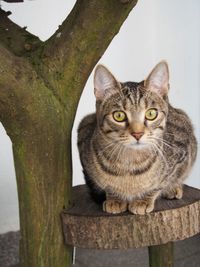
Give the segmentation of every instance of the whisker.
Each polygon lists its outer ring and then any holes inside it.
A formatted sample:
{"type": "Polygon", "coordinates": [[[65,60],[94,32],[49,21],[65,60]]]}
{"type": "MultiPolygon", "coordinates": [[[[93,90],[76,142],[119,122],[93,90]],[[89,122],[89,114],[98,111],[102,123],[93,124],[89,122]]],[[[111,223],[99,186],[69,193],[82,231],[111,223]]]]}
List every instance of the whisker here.
{"type": "Polygon", "coordinates": [[[183,149],[175,145],[170,143],[164,139],[157,137],[153,136],[149,137],[155,140],[158,140],[164,144],[165,145],[173,149],[174,148],[181,150],[183,150],[183,149]]]}
{"type": "Polygon", "coordinates": [[[153,143],[152,141],[153,147],[154,145],[156,149],[163,160],[163,161],[165,164],[168,169],[169,167],[169,166],[167,162],[165,157],[164,157],[162,149],[161,149],[157,143],[153,143]]]}
{"type": "Polygon", "coordinates": [[[177,135],[171,133],[165,132],[164,131],[164,135],[168,135],[175,136],[177,135]]]}
{"type": "Polygon", "coordinates": [[[112,163],[113,167],[114,167],[116,163],[117,163],[119,159],[122,155],[124,148],[121,144],[118,148],[120,148],[118,150],[118,154],[117,152],[114,162],[112,163]]]}
{"type": "Polygon", "coordinates": [[[114,155],[120,147],[121,145],[122,144],[117,144],[113,149],[110,154],[109,159],[110,160],[114,155]]]}
{"type": "Polygon", "coordinates": [[[160,141],[160,142],[167,146],[171,148],[176,147],[172,145],[163,139],[155,137],[152,138],[160,141]]]}
{"type": "Polygon", "coordinates": [[[109,143],[105,146],[102,148],[104,149],[98,150],[98,155],[102,155],[104,151],[105,152],[108,148],[109,150],[113,145],[114,147],[114,143],[112,142],[109,143]]]}

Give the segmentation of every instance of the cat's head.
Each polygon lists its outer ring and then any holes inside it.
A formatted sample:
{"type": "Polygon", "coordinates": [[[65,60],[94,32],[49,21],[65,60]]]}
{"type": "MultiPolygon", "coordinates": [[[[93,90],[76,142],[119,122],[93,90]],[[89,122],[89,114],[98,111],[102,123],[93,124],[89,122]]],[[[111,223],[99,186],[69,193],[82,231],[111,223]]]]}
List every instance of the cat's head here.
{"type": "Polygon", "coordinates": [[[128,147],[138,149],[145,148],[152,145],[152,142],[157,143],[164,133],[168,111],[168,106],[167,97],[169,85],[169,74],[167,62],[163,61],[158,64],[155,67],[144,81],[140,83],[131,82],[121,83],[115,78],[109,70],[102,65],[98,65],[95,71],[94,80],[94,85],[96,100],[96,111],[99,130],[104,134],[105,138],[111,139],[117,143],[119,142],[128,147]]]}

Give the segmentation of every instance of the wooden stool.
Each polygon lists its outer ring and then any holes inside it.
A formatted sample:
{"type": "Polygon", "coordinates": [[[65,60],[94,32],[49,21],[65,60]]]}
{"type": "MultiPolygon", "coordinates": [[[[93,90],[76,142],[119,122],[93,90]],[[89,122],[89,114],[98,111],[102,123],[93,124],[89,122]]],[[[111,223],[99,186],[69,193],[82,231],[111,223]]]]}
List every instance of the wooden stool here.
{"type": "Polygon", "coordinates": [[[148,246],[149,250],[149,259],[150,267],[173,267],[173,241],[182,240],[200,233],[200,190],[184,185],[184,192],[182,200],[172,200],[160,199],[156,201],[155,209],[152,213],[144,215],[133,215],[128,212],[115,215],[106,213],[102,211],[102,207],[93,202],[89,196],[87,187],[84,185],[73,187],[73,194],[74,198],[72,208],[63,211],[61,215],[63,224],[63,230],[66,244],[76,247],[102,249],[121,249],[136,248],[148,246]]]}

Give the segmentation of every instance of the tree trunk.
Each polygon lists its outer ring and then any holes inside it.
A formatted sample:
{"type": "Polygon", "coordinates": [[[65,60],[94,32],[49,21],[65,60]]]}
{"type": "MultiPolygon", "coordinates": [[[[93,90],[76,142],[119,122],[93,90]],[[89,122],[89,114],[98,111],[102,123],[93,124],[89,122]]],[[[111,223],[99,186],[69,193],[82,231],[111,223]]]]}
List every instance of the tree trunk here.
{"type": "Polygon", "coordinates": [[[148,248],[149,252],[149,267],[173,267],[174,265],[174,249],[173,242],[169,242],[171,243],[163,244],[164,245],[151,246],[148,248]]]}
{"type": "Polygon", "coordinates": [[[79,98],[91,71],[106,49],[135,5],[137,0],[124,1],[120,0],[78,0],[70,14],[52,37],[44,43],[15,24],[8,19],[9,12],[5,12],[0,9],[0,119],[12,141],[19,199],[21,237],[20,246],[20,267],[69,267],[71,262],[71,249],[64,245],[60,219],[61,209],[70,207],[72,176],[71,149],[71,132],[79,98]]]}
{"type": "Polygon", "coordinates": [[[63,246],[63,239],[59,214],[65,206],[70,206],[71,182],[71,168],[70,137],[67,132],[67,127],[59,119],[55,124],[50,124],[47,132],[47,122],[40,126],[38,130],[25,128],[24,131],[28,131],[27,138],[23,137],[13,143],[14,158],[17,180],[19,196],[20,218],[20,226],[22,238],[20,244],[20,253],[21,263],[20,267],[31,266],[70,266],[71,256],[71,250],[63,246]]]}

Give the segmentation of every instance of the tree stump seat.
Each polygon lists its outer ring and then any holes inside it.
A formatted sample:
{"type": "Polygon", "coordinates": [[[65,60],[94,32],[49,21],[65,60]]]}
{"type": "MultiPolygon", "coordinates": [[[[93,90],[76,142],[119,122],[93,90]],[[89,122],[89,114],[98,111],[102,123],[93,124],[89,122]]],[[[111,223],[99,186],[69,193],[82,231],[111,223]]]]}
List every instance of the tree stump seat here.
{"type": "Polygon", "coordinates": [[[155,211],[146,215],[134,215],[128,212],[115,215],[106,213],[102,211],[102,207],[93,202],[90,197],[86,186],[84,185],[73,187],[73,193],[74,199],[72,208],[63,211],[62,216],[64,234],[66,244],[84,248],[109,249],[125,249],[164,244],[171,241],[182,240],[192,236],[200,232],[200,190],[184,185],[184,194],[182,200],[172,200],[160,199],[156,202],[155,211]]]}
{"type": "Polygon", "coordinates": [[[102,249],[121,249],[136,248],[148,246],[150,255],[150,266],[173,266],[172,253],[172,242],[185,239],[200,233],[200,190],[184,185],[184,192],[182,200],[169,200],[161,198],[156,201],[155,210],[147,215],[134,215],[128,212],[115,215],[106,213],[102,211],[102,207],[91,200],[86,185],[73,187],[73,204],[71,208],[62,212],[61,217],[62,217],[63,231],[66,244],[76,247],[102,249]],[[155,264],[155,257],[164,263],[155,264]]]}

